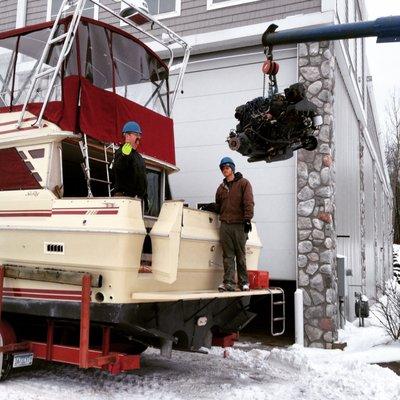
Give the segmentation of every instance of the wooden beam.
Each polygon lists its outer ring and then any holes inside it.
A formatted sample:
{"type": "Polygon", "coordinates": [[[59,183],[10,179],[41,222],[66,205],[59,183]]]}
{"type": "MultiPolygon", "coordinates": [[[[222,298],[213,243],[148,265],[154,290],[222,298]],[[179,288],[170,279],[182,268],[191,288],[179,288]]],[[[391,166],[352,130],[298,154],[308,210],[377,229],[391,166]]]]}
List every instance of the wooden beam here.
{"type": "MultiPolygon", "coordinates": [[[[64,270],[53,268],[33,267],[13,265],[4,265],[4,276],[8,278],[21,279],[36,281],[48,282],[81,286],[83,277],[86,272],[81,272],[64,270]]],[[[102,278],[101,274],[90,273],[92,278],[91,283],[91,287],[101,288],[102,284],[102,278]]]]}

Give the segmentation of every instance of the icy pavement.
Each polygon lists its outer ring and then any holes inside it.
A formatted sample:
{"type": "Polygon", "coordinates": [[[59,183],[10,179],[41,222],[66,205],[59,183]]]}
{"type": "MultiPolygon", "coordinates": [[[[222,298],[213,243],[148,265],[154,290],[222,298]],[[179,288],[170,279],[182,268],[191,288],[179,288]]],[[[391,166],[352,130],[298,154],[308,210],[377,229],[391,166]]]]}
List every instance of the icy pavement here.
{"type": "Polygon", "coordinates": [[[142,369],[132,373],[113,376],[101,371],[91,370],[83,371],[71,366],[41,363],[33,369],[14,372],[7,381],[0,384],[0,399],[48,400],[79,399],[85,400],[116,399],[136,400],[181,399],[219,399],[290,400],[297,399],[318,400],[323,399],[342,400],[400,400],[400,377],[390,370],[348,356],[351,352],[336,350],[306,349],[295,346],[285,349],[268,350],[265,346],[239,342],[234,348],[229,350],[229,357],[224,359],[220,348],[212,348],[208,355],[174,352],[172,360],[161,359],[157,350],[149,350],[144,353],[142,359],[142,369]]]}

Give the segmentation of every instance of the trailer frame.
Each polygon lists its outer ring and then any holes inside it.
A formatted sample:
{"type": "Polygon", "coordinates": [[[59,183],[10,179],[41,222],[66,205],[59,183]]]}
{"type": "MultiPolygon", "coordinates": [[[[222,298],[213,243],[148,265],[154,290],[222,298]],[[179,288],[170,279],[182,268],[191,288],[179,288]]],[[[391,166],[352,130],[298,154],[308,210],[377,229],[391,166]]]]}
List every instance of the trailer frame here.
{"type": "MultiPolygon", "coordinates": [[[[101,349],[90,348],[89,338],[90,336],[90,300],[92,276],[88,273],[83,274],[82,281],[79,346],[70,346],[54,344],[54,330],[55,326],[54,319],[48,318],[47,323],[46,342],[32,341],[25,341],[21,342],[17,341],[15,333],[11,325],[2,319],[2,308],[4,289],[5,267],[0,266],[0,353],[2,357],[6,354],[16,354],[23,352],[32,354],[33,359],[38,359],[75,365],[82,369],[95,368],[106,370],[114,375],[127,371],[138,369],[140,368],[140,355],[135,355],[110,351],[111,341],[110,335],[111,331],[111,326],[102,326],[102,344],[101,349]]],[[[0,380],[2,379],[1,372],[2,364],[0,367],[0,380]]],[[[4,360],[0,359],[0,365],[4,360]]]]}

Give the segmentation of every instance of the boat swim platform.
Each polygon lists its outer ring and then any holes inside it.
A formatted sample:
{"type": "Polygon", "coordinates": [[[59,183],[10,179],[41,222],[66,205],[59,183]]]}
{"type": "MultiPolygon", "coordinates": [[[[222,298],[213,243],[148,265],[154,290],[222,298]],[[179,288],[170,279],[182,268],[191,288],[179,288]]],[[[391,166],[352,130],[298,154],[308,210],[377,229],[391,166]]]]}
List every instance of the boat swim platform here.
{"type": "Polygon", "coordinates": [[[171,292],[133,292],[131,299],[138,303],[153,302],[166,302],[184,300],[215,299],[213,298],[228,298],[253,296],[281,294],[283,289],[277,288],[268,288],[266,289],[257,289],[246,291],[240,291],[238,290],[230,292],[229,291],[223,292],[216,290],[189,291],[171,292]]]}

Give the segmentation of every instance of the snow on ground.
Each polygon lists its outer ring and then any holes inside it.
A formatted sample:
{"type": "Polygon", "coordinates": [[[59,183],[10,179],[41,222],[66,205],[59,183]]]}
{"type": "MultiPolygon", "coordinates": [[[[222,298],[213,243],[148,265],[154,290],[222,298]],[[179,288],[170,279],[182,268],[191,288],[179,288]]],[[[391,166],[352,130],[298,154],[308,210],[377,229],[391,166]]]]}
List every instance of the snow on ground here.
{"type": "Polygon", "coordinates": [[[207,355],[190,353],[174,352],[171,360],[163,359],[155,349],[149,349],[142,356],[142,366],[140,370],[115,376],[99,370],[81,370],[73,366],[38,362],[33,368],[14,371],[7,381],[0,383],[0,400],[54,400],[90,400],[110,399],[115,400],[188,400],[223,399],[236,400],[290,400],[294,399],[315,400],[400,400],[400,377],[388,368],[379,367],[376,363],[400,361],[400,342],[393,343],[371,312],[371,317],[365,320],[365,328],[358,327],[358,321],[346,324],[345,329],[339,331],[339,341],[348,343],[345,350],[327,350],[312,348],[305,348],[295,345],[288,348],[268,348],[260,343],[238,342],[230,349],[228,358],[223,358],[223,349],[214,346],[207,355]]]}
{"type": "MultiPolygon", "coordinates": [[[[33,368],[14,372],[7,381],[0,384],[0,399],[48,400],[56,398],[60,400],[100,400],[104,399],[127,400],[160,400],[215,399],[244,400],[295,399],[318,400],[322,399],[335,400],[400,400],[400,377],[390,370],[376,365],[370,365],[361,356],[363,348],[354,344],[361,338],[366,347],[380,342],[380,333],[364,328],[364,333],[354,326],[347,327],[343,334],[348,336],[349,349],[345,351],[335,350],[305,349],[295,345],[287,349],[269,349],[261,344],[247,343],[239,343],[229,350],[229,357],[224,359],[222,349],[214,347],[210,350],[208,355],[174,352],[171,360],[162,359],[157,351],[153,349],[146,351],[142,358],[142,368],[134,372],[112,376],[104,372],[95,370],[84,371],[72,366],[52,364],[41,362],[33,368]]],[[[397,349],[400,355],[400,346],[391,346],[391,351],[397,349]]],[[[383,352],[382,344],[378,351],[383,352]]]]}

